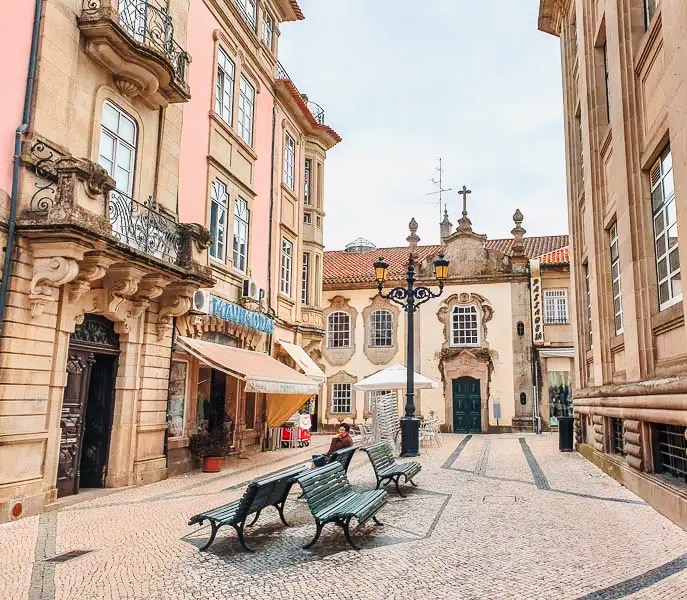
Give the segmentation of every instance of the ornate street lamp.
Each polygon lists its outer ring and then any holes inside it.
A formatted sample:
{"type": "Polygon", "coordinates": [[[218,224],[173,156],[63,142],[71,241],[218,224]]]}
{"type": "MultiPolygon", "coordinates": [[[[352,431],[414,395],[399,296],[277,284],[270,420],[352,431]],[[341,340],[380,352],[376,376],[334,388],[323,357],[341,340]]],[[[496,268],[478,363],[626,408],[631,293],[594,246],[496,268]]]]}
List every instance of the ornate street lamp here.
{"type": "Polygon", "coordinates": [[[383,286],[387,278],[389,266],[381,256],[373,265],[379,294],[383,298],[388,299],[402,307],[407,313],[407,385],[405,416],[401,420],[401,457],[419,456],[419,419],[415,418],[414,387],[414,314],[422,304],[441,295],[447,278],[449,261],[441,254],[434,262],[434,269],[439,288],[438,292],[431,291],[428,287],[421,286],[415,287],[415,263],[416,257],[414,252],[419,238],[415,235],[417,224],[413,219],[411,223],[411,245],[408,262],[406,287],[395,287],[387,293],[383,293],[383,286]]]}

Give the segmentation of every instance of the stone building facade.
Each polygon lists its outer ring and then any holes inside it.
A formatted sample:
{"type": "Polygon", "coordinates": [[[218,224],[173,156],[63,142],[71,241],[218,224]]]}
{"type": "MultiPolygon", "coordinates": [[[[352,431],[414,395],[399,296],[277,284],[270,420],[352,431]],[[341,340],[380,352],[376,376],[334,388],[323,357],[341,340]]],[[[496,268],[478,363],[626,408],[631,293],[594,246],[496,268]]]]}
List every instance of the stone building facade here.
{"type": "MultiPolygon", "coordinates": [[[[403,284],[410,250],[414,252],[419,266],[419,284],[433,286],[433,260],[442,253],[449,261],[449,276],[441,296],[422,305],[415,318],[415,345],[416,371],[441,383],[438,389],[420,390],[416,396],[417,412],[425,416],[434,411],[449,432],[531,431],[535,425],[535,418],[543,412],[535,377],[547,378],[547,373],[535,372],[533,360],[533,321],[544,318],[543,306],[534,310],[530,288],[530,260],[567,247],[567,236],[524,237],[523,218],[519,211],[514,215],[515,225],[510,239],[492,240],[474,232],[466,211],[454,230],[446,215],[441,227],[443,244],[434,246],[399,247],[378,249],[368,243],[356,242],[347,251],[325,252],[324,311],[327,335],[321,348],[327,377],[327,394],[319,409],[324,422],[331,426],[342,420],[360,422],[369,416],[370,394],[356,391],[353,384],[391,365],[405,364],[406,342],[406,318],[402,309],[377,294],[373,263],[382,255],[390,265],[387,288],[403,284]]],[[[399,415],[404,404],[403,398],[399,398],[399,415]]],[[[415,230],[408,240],[415,244],[415,230]]],[[[560,286],[568,288],[566,280],[560,286]]]]}
{"type": "MultiPolygon", "coordinates": [[[[0,379],[0,521],[37,511],[60,496],[78,493],[81,487],[117,487],[156,481],[167,476],[165,445],[167,388],[175,320],[189,310],[195,290],[213,284],[207,265],[208,231],[200,225],[180,224],[177,217],[178,159],[183,105],[189,99],[188,72],[190,58],[184,49],[188,1],[170,0],[168,6],[124,0],[60,0],[36,3],[39,10],[35,62],[38,66],[29,97],[32,109],[21,142],[21,165],[16,178],[17,195],[2,199],[4,213],[17,232],[10,248],[12,268],[2,273],[9,286],[2,321],[0,379]],[[16,200],[16,219],[6,209],[16,200]],[[145,18],[138,9],[146,4],[145,18]]],[[[5,21],[11,22],[13,8],[8,5],[0,11],[5,21]]]]}
{"type": "Polygon", "coordinates": [[[569,218],[570,224],[575,336],[577,344],[575,405],[578,449],[674,521],[687,525],[687,347],[681,269],[687,258],[687,247],[679,242],[679,229],[687,219],[687,136],[684,107],[687,97],[687,7],[681,0],[628,0],[622,2],[570,0],[541,0],[538,28],[560,38],[563,70],[569,218]]]}

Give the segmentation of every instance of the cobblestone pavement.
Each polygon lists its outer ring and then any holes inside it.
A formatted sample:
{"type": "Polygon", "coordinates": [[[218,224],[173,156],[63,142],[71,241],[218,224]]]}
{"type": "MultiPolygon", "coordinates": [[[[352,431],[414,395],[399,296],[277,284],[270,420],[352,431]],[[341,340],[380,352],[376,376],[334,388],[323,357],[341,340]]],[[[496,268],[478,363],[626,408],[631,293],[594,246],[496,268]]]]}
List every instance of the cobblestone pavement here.
{"type": "MultiPolygon", "coordinates": [[[[0,598],[5,599],[248,599],[260,598],[403,599],[601,599],[632,598],[687,599],[687,534],[578,455],[558,453],[556,435],[507,435],[493,436],[444,435],[441,448],[423,449],[419,487],[402,499],[391,490],[388,504],[378,513],[383,527],[365,526],[355,536],[363,551],[349,550],[340,529],[329,524],[314,549],[308,552],[300,547],[313,536],[314,526],[306,505],[294,489],[285,511],[291,527],[281,526],[276,511],[269,509],[246,535],[256,554],[242,552],[232,528],[222,528],[209,552],[198,552],[209,535],[208,527],[187,526],[189,516],[240,497],[244,481],[304,461],[311,450],[261,454],[252,469],[215,475],[196,473],[78,503],[59,510],[0,526],[0,598]]],[[[374,480],[367,457],[358,452],[348,474],[354,486],[369,487],[374,480]]]]}

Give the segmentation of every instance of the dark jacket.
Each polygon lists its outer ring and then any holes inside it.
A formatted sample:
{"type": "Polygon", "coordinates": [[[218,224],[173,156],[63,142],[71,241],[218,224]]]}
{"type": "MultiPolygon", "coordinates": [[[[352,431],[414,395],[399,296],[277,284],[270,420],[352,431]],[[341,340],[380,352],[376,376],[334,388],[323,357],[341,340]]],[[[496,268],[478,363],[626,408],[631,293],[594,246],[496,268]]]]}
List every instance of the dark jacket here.
{"type": "Polygon", "coordinates": [[[354,442],[352,438],[348,432],[342,437],[340,438],[336,436],[333,438],[328,453],[327,451],[327,456],[331,456],[332,453],[338,450],[352,446],[354,442]]]}

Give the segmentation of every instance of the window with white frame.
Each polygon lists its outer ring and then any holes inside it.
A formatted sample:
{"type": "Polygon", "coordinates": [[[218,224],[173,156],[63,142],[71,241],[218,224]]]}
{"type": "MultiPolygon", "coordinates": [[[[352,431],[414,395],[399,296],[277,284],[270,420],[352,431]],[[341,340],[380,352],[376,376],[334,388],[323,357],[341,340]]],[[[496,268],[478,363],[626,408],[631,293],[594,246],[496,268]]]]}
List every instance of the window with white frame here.
{"type": "Polygon", "coordinates": [[[263,11],[262,32],[262,41],[265,46],[271,50],[273,41],[274,31],[274,20],[271,16],[267,11],[263,11]]]}
{"type": "Polygon", "coordinates": [[[295,140],[290,134],[286,133],[285,135],[284,150],[284,163],[283,168],[284,172],[283,174],[284,182],[291,190],[295,189],[295,140]]]}
{"type": "Polygon", "coordinates": [[[545,324],[563,324],[568,323],[567,296],[567,290],[559,289],[544,290],[545,314],[545,324]]]}
{"type": "Polygon", "coordinates": [[[130,197],[133,197],[134,173],[136,160],[138,129],[136,121],[108,99],[103,105],[99,154],[99,163],[115,181],[117,190],[130,197]]]}
{"type": "Polygon", "coordinates": [[[231,125],[232,123],[235,65],[226,52],[220,47],[218,47],[217,54],[217,68],[215,98],[215,113],[227,123],[231,125]]]}
{"type": "Polygon", "coordinates": [[[457,306],[453,309],[452,316],[452,346],[475,346],[479,344],[479,318],[477,308],[473,305],[457,306]]]}
{"type": "Polygon", "coordinates": [[[660,5],[660,0],[644,0],[645,25],[646,29],[648,29],[655,14],[660,5]]]}
{"type": "Polygon", "coordinates": [[[303,305],[309,305],[310,301],[310,253],[304,252],[302,259],[302,278],[301,299],[303,305]]]}
{"type": "Polygon", "coordinates": [[[655,253],[660,311],[682,300],[681,271],[678,250],[678,225],[677,220],[671,149],[667,147],[650,171],[653,218],[655,242],[655,253]]]}
{"type": "Polygon", "coordinates": [[[305,159],[304,180],[304,204],[308,206],[312,205],[311,188],[312,166],[312,159],[305,159]]]}
{"type": "Polygon", "coordinates": [[[327,348],[349,348],[351,341],[351,319],[348,313],[341,311],[337,311],[330,313],[327,319],[327,348]]]}
{"type": "Polygon", "coordinates": [[[370,316],[370,347],[391,347],[393,342],[392,340],[393,336],[392,332],[393,320],[393,315],[389,310],[383,309],[372,312],[370,316]]]}
{"type": "Polygon", "coordinates": [[[253,127],[254,113],[255,89],[253,85],[242,75],[240,79],[239,94],[238,119],[238,131],[239,135],[248,145],[252,146],[253,140],[253,127]]]}
{"type": "Polygon", "coordinates": [[[233,264],[236,269],[242,272],[246,273],[248,268],[248,247],[249,237],[250,215],[246,201],[239,197],[235,203],[234,210],[233,252],[233,264]]]}
{"type": "Polygon", "coordinates": [[[332,395],[331,412],[335,414],[346,414],[351,413],[352,397],[352,385],[349,383],[334,383],[332,386],[332,395]]]}
{"type": "Polygon", "coordinates": [[[244,18],[251,28],[255,30],[256,26],[256,20],[257,13],[256,0],[234,0],[239,7],[244,18]]]}
{"type": "Polygon", "coordinates": [[[308,212],[305,212],[303,221],[305,225],[306,224],[311,225],[312,223],[312,213],[308,212]]]}
{"type": "Polygon", "coordinates": [[[292,288],[292,281],[293,243],[285,238],[282,238],[281,261],[281,275],[280,288],[281,292],[290,297],[292,288]]]}
{"type": "Polygon", "coordinates": [[[616,335],[623,333],[623,314],[620,267],[618,240],[618,226],[616,220],[609,229],[609,234],[611,261],[611,272],[613,297],[614,325],[616,335]]]}
{"type": "Polygon", "coordinates": [[[219,261],[224,262],[226,257],[227,220],[229,199],[226,186],[223,182],[216,180],[212,183],[211,198],[210,221],[210,234],[212,238],[212,243],[210,247],[210,256],[219,261]]]}

